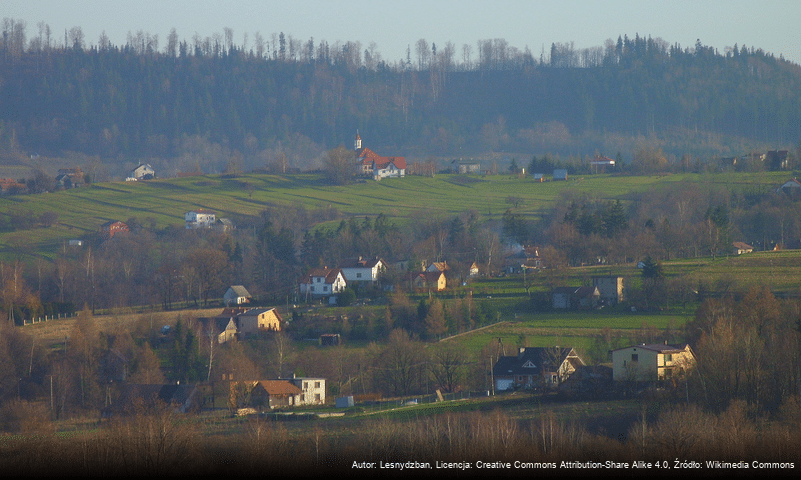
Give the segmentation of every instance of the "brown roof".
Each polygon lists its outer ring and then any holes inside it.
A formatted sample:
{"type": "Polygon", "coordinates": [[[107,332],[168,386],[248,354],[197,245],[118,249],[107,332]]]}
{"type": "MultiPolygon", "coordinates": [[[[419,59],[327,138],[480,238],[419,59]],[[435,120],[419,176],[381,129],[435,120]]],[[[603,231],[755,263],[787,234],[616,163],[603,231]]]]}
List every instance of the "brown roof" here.
{"type": "Polygon", "coordinates": [[[297,395],[303,393],[296,385],[284,380],[263,380],[258,382],[267,393],[271,395],[297,395]]]}

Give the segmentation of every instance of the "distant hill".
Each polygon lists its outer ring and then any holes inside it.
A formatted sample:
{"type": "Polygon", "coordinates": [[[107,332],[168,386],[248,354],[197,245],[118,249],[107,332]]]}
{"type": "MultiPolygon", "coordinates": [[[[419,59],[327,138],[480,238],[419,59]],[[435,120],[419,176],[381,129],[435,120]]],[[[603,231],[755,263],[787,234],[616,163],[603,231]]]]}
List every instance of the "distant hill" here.
{"type": "MultiPolygon", "coordinates": [[[[337,52],[322,45],[291,57],[265,57],[233,47],[208,50],[182,42],[163,52],[116,46],[12,50],[8,43],[0,59],[0,149],[61,157],[78,152],[104,163],[134,165],[145,157],[164,177],[199,168],[204,172],[246,171],[279,163],[304,170],[318,167],[321,153],[340,144],[349,145],[357,129],[371,148],[415,159],[513,154],[523,156],[548,153],[581,157],[599,153],[613,158],[619,152],[626,162],[637,144],[648,143],[673,156],[736,156],[758,150],[795,148],[801,138],[801,67],[762,51],[739,46],[723,54],[701,44],[687,48],[639,35],[603,47],[574,51],[569,45],[553,44],[548,59],[534,59],[529,52],[483,48],[478,60],[469,64],[456,63],[452,52],[441,52],[422,65],[367,63],[358,52],[337,52]]],[[[122,177],[122,165],[105,173],[111,179],[122,177]]]]}

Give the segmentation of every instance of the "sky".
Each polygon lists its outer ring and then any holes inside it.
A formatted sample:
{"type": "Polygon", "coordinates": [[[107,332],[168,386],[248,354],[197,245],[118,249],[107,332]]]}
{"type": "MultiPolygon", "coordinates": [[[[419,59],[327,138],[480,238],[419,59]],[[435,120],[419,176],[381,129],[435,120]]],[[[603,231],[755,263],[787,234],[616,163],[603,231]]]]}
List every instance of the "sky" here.
{"type": "Polygon", "coordinates": [[[235,44],[242,45],[247,34],[248,48],[252,48],[254,35],[258,32],[265,38],[281,32],[303,41],[360,42],[363,48],[374,42],[382,58],[390,63],[403,59],[409,46],[414,61],[416,43],[420,38],[440,46],[452,41],[459,59],[464,44],[471,45],[475,53],[477,41],[502,38],[521,51],[528,47],[537,59],[542,50],[548,53],[551,43],[573,43],[576,49],[603,46],[605,41],[625,35],[661,38],[670,44],[693,47],[697,40],[722,52],[735,44],[758,48],[801,65],[801,0],[672,0],[668,1],[594,0],[226,0],[0,0],[0,17],[24,21],[28,39],[37,36],[39,22],[47,23],[59,43],[63,43],[64,31],[80,26],[88,45],[96,45],[103,31],[116,46],[124,46],[129,33],[143,32],[159,36],[159,48],[163,50],[170,30],[174,27],[180,39],[191,43],[192,36],[209,37],[228,28],[233,30],[235,44]]]}

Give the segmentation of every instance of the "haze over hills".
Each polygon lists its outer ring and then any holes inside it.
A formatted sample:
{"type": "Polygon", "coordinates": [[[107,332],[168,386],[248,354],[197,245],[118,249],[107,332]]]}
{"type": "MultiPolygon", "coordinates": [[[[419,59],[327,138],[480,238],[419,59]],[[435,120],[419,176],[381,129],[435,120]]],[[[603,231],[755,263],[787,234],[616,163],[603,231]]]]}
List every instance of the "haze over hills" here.
{"type": "Polygon", "coordinates": [[[124,45],[87,45],[77,30],[64,39],[67,48],[36,37],[27,43],[10,24],[0,46],[0,149],[9,164],[24,156],[71,157],[77,163],[92,163],[99,180],[121,178],[125,168],[147,160],[165,177],[184,171],[218,172],[263,169],[276,165],[303,170],[320,168],[324,151],[350,142],[358,129],[368,146],[416,159],[472,157],[527,161],[531,155],[553,154],[576,161],[598,154],[630,161],[636,148],[662,149],[670,162],[686,156],[697,158],[730,157],[771,149],[794,149],[801,137],[801,67],[762,50],[739,46],[723,53],[699,43],[688,48],[657,38],[622,35],[602,46],[576,50],[570,44],[554,43],[548,51],[535,55],[498,39],[480,42],[475,52],[458,52],[453,44],[438,45],[419,40],[404,62],[386,63],[378,52],[354,43],[302,42],[280,34],[273,43],[262,39],[247,51],[225,36],[181,40],[171,33],[162,49],[157,39],[140,32],[124,45]]]}

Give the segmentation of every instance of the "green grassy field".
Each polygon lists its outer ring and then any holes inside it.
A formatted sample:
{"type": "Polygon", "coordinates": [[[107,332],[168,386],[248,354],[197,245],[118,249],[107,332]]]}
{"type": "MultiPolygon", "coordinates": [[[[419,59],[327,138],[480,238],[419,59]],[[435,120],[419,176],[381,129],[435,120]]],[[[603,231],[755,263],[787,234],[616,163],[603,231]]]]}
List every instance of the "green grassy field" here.
{"type": "Polygon", "coordinates": [[[786,173],[765,173],[747,175],[727,174],[708,175],[690,174],[639,176],[590,175],[572,178],[566,182],[537,183],[530,179],[506,175],[466,177],[454,175],[437,175],[433,177],[410,176],[405,178],[358,182],[348,186],[331,186],[319,175],[308,174],[287,176],[248,174],[233,178],[217,175],[166,179],[143,182],[111,182],[47,194],[0,197],[0,215],[15,211],[37,217],[46,211],[58,213],[58,222],[51,227],[0,233],[0,249],[32,253],[53,254],[66,240],[97,232],[100,225],[110,220],[126,220],[133,217],[158,229],[183,225],[183,215],[188,210],[202,208],[214,210],[222,217],[240,218],[257,214],[267,207],[300,205],[308,209],[333,207],[346,215],[375,216],[382,212],[400,225],[422,213],[445,216],[475,209],[483,219],[499,219],[510,205],[505,201],[510,195],[524,199],[516,211],[533,220],[547,214],[561,194],[568,192],[590,195],[603,199],[623,199],[635,193],[669,188],[677,182],[698,182],[706,188],[723,187],[749,189],[770,187],[782,183],[786,173]]]}

